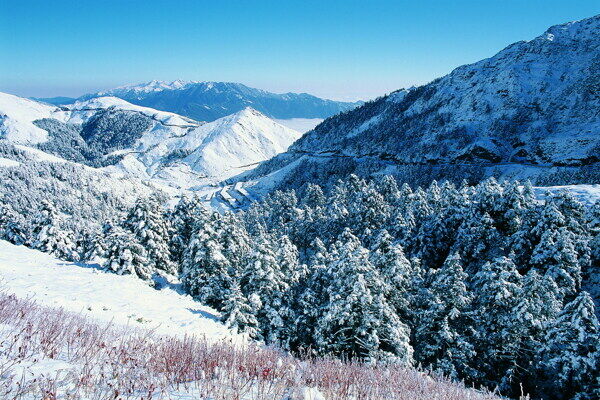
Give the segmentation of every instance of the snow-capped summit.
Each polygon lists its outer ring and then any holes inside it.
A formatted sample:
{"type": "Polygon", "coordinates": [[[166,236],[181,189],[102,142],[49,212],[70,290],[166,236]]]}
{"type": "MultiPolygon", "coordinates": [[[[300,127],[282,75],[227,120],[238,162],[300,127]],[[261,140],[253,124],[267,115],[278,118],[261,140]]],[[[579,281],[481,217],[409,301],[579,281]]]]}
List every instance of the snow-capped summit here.
{"type": "Polygon", "coordinates": [[[118,97],[134,104],[179,114],[200,121],[212,121],[239,111],[248,106],[253,107],[271,118],[283,119],[300,118],[324,118],[355,107],[361,103],[352,103],[327,100],[303,93],[299,94],[294,93],[276,94],[262,90],[249,87],[239,83],[225,82],[177,81],[167,82],[154,80],[143,84],[128,85],[82,96],[77,100],[88,100],[92,98],[108,96],[118,97]]]}
{"type": "Polygon", "coordinates": [[[457,68],[449,74],[423,86],[395,92],[349,112],[329,118],[294,144],[287,153],[261,167],[254,177],[271,173],[285,165],[301,165],[301,169],[286,169],[300,184],[318,168],[321,176],[352,173],[370,174],[384,169],[412,182],[424,184],[433,179],[480,179],[488,175],[539,179],[540,184],[549,180],[559,183],[562,175],[585,182],[590,179],[599,180],[597,169],[600,162],[600,53],[600,15],[583,20],[554,26],[533,40],[514,43],[492,57],[457,68]],[[323,153],[330,154],[328,159],[323,159],[323,153]],[[328,167],[333,174],[323,173],[328,167]]]}
{"type": "Polygon", "coordinates": [[[260,162],[266,160],[287,149],[289,145],[300,137],[300,133],[279,124],[254,109],[248,107],[236,113],[190,130],[184,135],[173,137],[166,137],[157,132],[144,135],[132,146],[131,150],[116,167],[138,176],[159,179],[178,186],[190,186],[206,179],[215,182],[231,177],[260,162]]]}
{"type": "Polygon", "coordinates": [[[143,94],[159,92],[167,90],[179,90],[184,88],[189,85],[200,83],[199,81],[193,81],[175,80],[170,82],[157,80],[151,80],[151,81],[144,83],[132,85],[123,85],[109,90],[96,93],[97,96],[114,96],[118,97],[123,96],[142,96],[143,94]]]}

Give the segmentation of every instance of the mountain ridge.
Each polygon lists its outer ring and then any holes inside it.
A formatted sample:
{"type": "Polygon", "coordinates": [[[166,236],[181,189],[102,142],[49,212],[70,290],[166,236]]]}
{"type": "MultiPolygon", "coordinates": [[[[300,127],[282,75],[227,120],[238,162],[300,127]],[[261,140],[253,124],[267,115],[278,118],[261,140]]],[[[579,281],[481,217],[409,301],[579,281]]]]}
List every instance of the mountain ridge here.
{"type": "Polygon", "coordinates": [[[600,37],[596,34],[600,28],[600,15],[583,20],[554,26],[532,40],[513,43],[493,56],[474,63],[461,66],[423,86],[399,90],[346,112],[327,119],[313,130],[307,133],[285,152],[240,179],[263,177],[295,163],[299,167],[290,169],[288,182],[293,186],[313,176],[344,176],[350,173],[368,175],[392,168],[404,180],[416,177],[420,184],[427,184],[422,174],[429,174],[429,179],[463,179],[466,167],[466,177],[474,180],[493,175],[524,178],[528,176],[527,169],[554,168],[551,172],[533,172],[541,181],[551,174],[586,170],[585,175],[593,168],[591,180],[600,180],[597,168],[600,158],[600,114],[600,37]],[[315,160],[324,154],[348,158],[342,162],[315,160]],[[359,157],[372,157],[368,162],[359,161],[359,157]],[[428,171],[434,168],[443,169],[448,165],[447,171],[428,171]]]}
{"type": "Polygon", "coordinates": [[[276,122],[251,107],[246,107],[238,112],[208,123],[201,123],[176,114],[134,105],[117,97],[101,97],[57,107],[10,95],[0,93],[0,138],[14,144],[29,146],[64,159],[94,167],[104,167],[110,172],[132,176],[145,180],[157,180],[161,183],[178,188],[198,185],[207,180],[213,183],[236,174],[287,149],[289,145],[300,137],[299,133],[276,122]]]}
{"type": "Polygon", "coordinates": [[[153,80],[142,84],[127,85],[81,96],[76,101],[83,101],[98,97],[111,96],[121,98],[133,104],[176,113],[200,121],[212,121],[239,111],[248,106],[253,107],[267,116],[274,119],[309,118],[325,118],[357,106],[363,102],[344,102],[324,99],[305,93],[290,93],[276,94],[260,89],[252,88],[240,83],[228,82],[187,81],[178,80],[170,82],[153,80]]]}

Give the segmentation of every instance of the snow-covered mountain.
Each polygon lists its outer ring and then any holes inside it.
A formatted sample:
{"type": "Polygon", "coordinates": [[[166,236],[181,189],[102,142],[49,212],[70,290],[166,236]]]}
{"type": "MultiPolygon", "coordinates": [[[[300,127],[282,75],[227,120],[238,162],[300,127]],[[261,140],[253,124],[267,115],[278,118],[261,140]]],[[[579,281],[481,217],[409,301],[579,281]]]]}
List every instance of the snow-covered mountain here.
{"type": "Polygon", "coordinates": [[[362,103],[341,102],[323,99],[304,93],[293,93],[277,94],[249,87],[239,83],[217,82],[182,81],[165,82],[156,80],[141,84],[124,86],[82,96],[79,101],[87,100],[92,98],[109,96],[121,98],[131,103],[156,109],[172,112],[192,118],[199,121],[212,121],[237,112],[247,107],[251,107],[271,118],[283,119],[300,118],[311,119],[328,117],[353,108],[362,103]]]}
{"type": "Polygon", "coordinates": [[[432,179],[470,179],[474,181],[490,175],[521,178],[530,177],[541,184],[600,183],[600,30],[600,15],[591,18],[552,27],[536,39],[514,43],[492,57],[472,64],[459,67],[447,75],[423,86],[395,92],[343,114],[329,118],[299,140],[288,151],[257,169],[251,176],[260,177],[278,172],[280,183],[297,185],[314,176],[333,177],[356,173],[367,175],[382,171],[394,173],[406,181],[425,184],[432,179]]]}
{"type": "Polygon", "coordinates": [[[299,133],[277,123],[254,109],[246,108],[232,115],[205,124],[171,113],[134,105],[115,97],[103,97],[77,102],[68,106],[57,107],[10,95],[0,93],[0,138],[15,144],[33,147],[68,160],[98,167],[106,167],[107,171],[124,173],[143,179],[156,179],[171,186],[182,187],[194,186],[206,181],[215,182],[232,176],[287,149],[289,145],[300,137],[299,133]]]}
{"type": "Polygon", "coordinates": [[[150,134],[142,136],[128,151],[121,161],[113,167],[143,178],[154,178],[179,187],[187,187],[204,182],[217,182],[235,175],[286,150],[288,146],[301,136],[298,132],[280,125],[254,109],[247,108],[234,114],[189,130],[182,136],[169,136],[150,134]]]}

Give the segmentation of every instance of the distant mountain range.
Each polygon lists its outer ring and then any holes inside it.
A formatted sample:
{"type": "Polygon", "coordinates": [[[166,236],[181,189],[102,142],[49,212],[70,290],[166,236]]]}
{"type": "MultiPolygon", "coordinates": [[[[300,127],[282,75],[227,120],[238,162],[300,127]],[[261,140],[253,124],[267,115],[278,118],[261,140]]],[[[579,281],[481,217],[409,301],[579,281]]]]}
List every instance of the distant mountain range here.
{"type": "Polygon", "coordinates": [[[239,83],[184,81],[162,82],[157,80],[137,85],[124,86],[100,92],[84,95],[77,99],[59,97],[51,98],[38,98],[37,100],[56,105],[65,104],[108,96],[120,98],[134,104],[159,110],[171,112],[200,121],[212,121],[237,112],[247,107],[251,107],[269,117],[276,119],[307,118],[326,118],[344,111],[350,110],[363,102],[342,102],[323,99],[304,93],[293,93],[277,94],[249,87],[239,83]]]}
{"type": "Polygon", "coordinates": [[[339,115],[327,119],[292,145],[286,153],[281,154],[240,179],[265,177],[267,183],[279,182],[280,186],[299,186],[308,181],[330,181],[349,174],[370,175],[382,172],[395,174],[403,180],[414,184],[427,184],[433,179],[469,180],[477,181],[487,176],[524,179],[530,178],[539,184],[600,183],[600,15],[588,19],[554,26],[533,40],[514,43],[490,58],[457,68],[449,74],[426,85],[396,92],[339,115]]]}
{"type": "Polygon", "coordinates": [[[0,93],[0,138],[12,144],[30,147],[63,159],[95,167],[103,167],[106,171],[158,182],[172,187],[185,188],[197,185],[215,183],[239,173],[286,150],[289,145],[300,137],[300,133],[279,124],[254,109],[247,107],[238,112],[209,123],[201,123],[176,114],[134,105],[116,97],[99,97],[58,107],[7,94],[0,93]]]}

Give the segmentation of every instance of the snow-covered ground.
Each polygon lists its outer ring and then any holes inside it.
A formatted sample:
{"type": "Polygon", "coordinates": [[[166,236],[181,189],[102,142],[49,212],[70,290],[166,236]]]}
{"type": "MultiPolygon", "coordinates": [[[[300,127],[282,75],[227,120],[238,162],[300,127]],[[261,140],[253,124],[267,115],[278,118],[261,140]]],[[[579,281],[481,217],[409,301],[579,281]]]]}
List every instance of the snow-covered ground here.
{"type": "Polygon", "coordinates": [[[0,289],[21,298],[31,298],[40,304],[61,307],[69,311],[80,312],[97,320],[132,326],[146,327],[163,334],[185,334],[205,337],[209,340],[218,340],[230,337],[243,340],[241,336],[233,334],[218,321],[219,316],[218,312],[195,301],[190,296],[181,294],[170,288],[154,289],[133,276],[121,276],[104,272],[93,266],[80,265],[59,260],[47,254],[21,246],[16,246],[0,240],[0,289]]]}
{"type": "Polygon", "coordinates": [[[587,205],[591,205],[600,200],[600,185],[596,184],[597,185],[571,185],[559,186],[537,187],[533,188],[538,199],[545,199],[549,194],[556,193],[563,191],[566,191],[570,193],[579,201],[587,205]]]}

